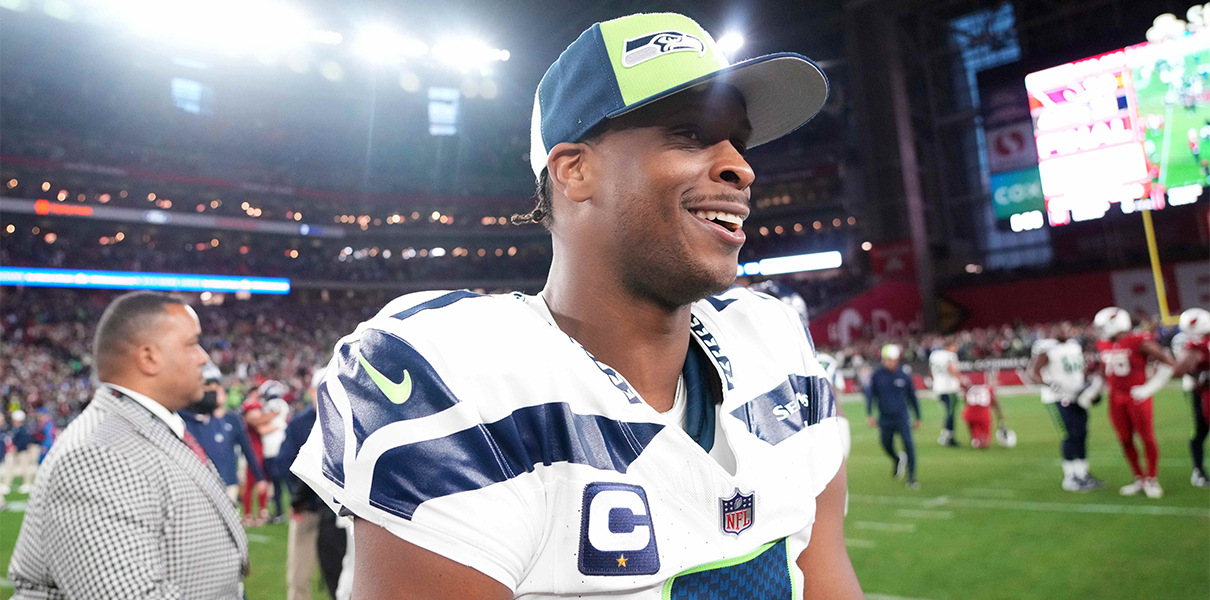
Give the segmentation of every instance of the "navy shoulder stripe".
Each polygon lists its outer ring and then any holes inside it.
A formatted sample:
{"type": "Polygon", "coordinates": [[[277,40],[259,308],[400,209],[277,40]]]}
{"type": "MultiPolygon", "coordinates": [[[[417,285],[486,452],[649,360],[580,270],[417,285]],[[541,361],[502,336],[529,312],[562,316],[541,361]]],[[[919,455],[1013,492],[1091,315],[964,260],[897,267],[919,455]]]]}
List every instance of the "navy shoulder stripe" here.
{"type": "Polygon", "coordinates": [[[344,483],[343,452],[345,447],[343,421],[331,398],[328,383],[324,380],[317,389],[316,407],[319,424],[323,438],[324,455],[321,469],[325,476],[343,487],[344,483]]]}
{"type": "Polygon", "coordinates": [[[425,417],[445,410],[457,404],[458,400],[428,361],[406,341],[395,336],[375,329],[365,329],[356,344],[346,344],[340,348],[337,358],[338,370],[336,377],[346,393],[350,404],[357,450],[372,433],[391,423],[425,417]]]}
{"type": "Polygon", "coordinates": [[[403,320],[408,318],[423,310],[442,308],[450,305],[460,300],[468,298],[482,296],[479,294],[465,290],[458,290],[437,297],[392,315],[392,318],[403,320]]]}
{"type": "Polygon", "coordinates": [[[835,396],[831,384],[822,378],[813,376],[790,375],[788,379],[770,391],[760,395],[729,413],[743,422],[749,432],[771,445],[776,445],[800,431],[836,414],[835,396]]]}
{"type": "Polygon", "coordinates": [[[616,421],[603,416],[576,414],[567,403],[551,403],[521,408],[495,422],[472,427],[445,437],[392,448],[381,455],[375,465],[369,501],[377,507],[409,520],[419,506],[427,500],[479,489],[534,471],[537,465],[550,465],[562,462],[587,465],[597,469],[624,473],[664,426],[652,423],[616,421]]]}

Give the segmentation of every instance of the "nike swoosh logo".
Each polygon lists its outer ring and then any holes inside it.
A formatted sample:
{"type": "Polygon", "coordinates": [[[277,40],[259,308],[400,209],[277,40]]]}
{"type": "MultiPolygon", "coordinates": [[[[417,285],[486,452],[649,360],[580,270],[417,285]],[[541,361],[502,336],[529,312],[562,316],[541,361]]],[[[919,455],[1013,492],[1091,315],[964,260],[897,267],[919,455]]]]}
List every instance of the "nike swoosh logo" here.
{"type": "Polygon", "coordinates": [[[412,380],[408,371],[404,370],[403,382],[395,383],[375,369],[359,352],[358,357],[359,362],[375,384],[393,404],[402,404],[409,399],[412,391],[412,380]]]}

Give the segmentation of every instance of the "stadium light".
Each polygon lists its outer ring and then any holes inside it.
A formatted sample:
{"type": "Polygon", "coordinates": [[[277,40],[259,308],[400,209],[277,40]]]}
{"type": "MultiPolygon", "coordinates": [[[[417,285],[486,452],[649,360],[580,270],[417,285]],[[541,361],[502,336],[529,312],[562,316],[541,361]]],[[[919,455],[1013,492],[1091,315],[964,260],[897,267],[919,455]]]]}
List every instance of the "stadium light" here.
{"type": "Polygon", "coordinates": [[[159,39],[174,44],[189,44],[228,51],[237,51],[249,49],[280,49],[301,45],[313,39],[315,31],[304,16],[286,5],[264,2],[237,2],[233,0],[164,2],[157,0],[119,0],[111,4],[115,16],[138,34],[159,39]]]}
{"type": "Polygon", "coordinates": [[[358,37],[356,52],[373,62],[381,64],[389,64],[401,62],[409,58],[416,58],[426,55],[429,51],[428,45],[419,40],[398,34],[387,25],[376,23],[365,28],[358,37]]]}
{"type": "Polygon", "coordinates": [[[742,48],[745,42],[744,37],[738,33],[730,32],[725,34],[716,41],[718,46],[730,59],[739,50],[742,48]]]}
{"type": "Polygon", "coordinates": [[[338,32],[327,30],[321,30],[317,29],[310,32],[308,38],[311,42],[324,45],[340,45],[343,41],[343,35],[338,32]]]}
{"type": "Polygon", "coordinates": [[[757,262],[744,263],[740,268],[743,275],[773,275],[829,269],[840,267],[843,261],[841,253],[837,251],[823,252],[763,259],[757,262]]]}
{"type": "Polygon", "coordinates": [[[477,67],[483,67],[489,63],[507,61],[512,56],[508,50],[493,48],[481,41],[467,38],[450,38],[439,41],[433,48],[433,55],[436,60],[465,72],[477,67]]]}

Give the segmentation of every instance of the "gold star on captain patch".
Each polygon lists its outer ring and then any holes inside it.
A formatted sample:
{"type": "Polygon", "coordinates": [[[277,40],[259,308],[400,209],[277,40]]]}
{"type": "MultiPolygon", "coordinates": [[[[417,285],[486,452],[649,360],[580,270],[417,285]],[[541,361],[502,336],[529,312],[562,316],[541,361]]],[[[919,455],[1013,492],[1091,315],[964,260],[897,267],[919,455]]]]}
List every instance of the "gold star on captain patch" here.
{"type": "Polygon", "coordinates": [[[626,562],[629,560],[623,555],[625,554],[621,554],[618,559],[616,559],[619,567],[627,567],[626,562]]]}

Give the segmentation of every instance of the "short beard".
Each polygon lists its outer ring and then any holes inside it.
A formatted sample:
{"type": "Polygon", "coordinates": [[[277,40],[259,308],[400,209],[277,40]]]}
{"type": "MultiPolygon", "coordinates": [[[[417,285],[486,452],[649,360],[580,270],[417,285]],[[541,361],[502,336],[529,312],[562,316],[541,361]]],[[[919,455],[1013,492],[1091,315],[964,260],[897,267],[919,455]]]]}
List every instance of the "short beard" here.
{"type": "Polygon", "coordinates": [[[727,290],[734,284],[734,277],[725,283],[711,277],[706,273],[699,271],[695,273],[677,273],[674,281],[672,274],[655,272],[631,267],[622,272],[622,285],[629,295],[652,302],[667,312],[672,312],[680,308],[727,290]]]}
{"type": "MultiPolygon", "coordinates": [[[[625,292],[635,298],[647,300],[670,312],[729,289],[737,278],[734,265],[726,272],[711,273],[706,264],[694,260],[684,247],[646,232],[641,226],[651,215],[625,209],[614,225],[613,238],[618,241],[619,278],[625,292]]],[[[626,206],[639,206],[640,202],[631,199],[626,206]]],[[[678,206],[671,218],[676,218],[683,209],[678,206]]]]}

